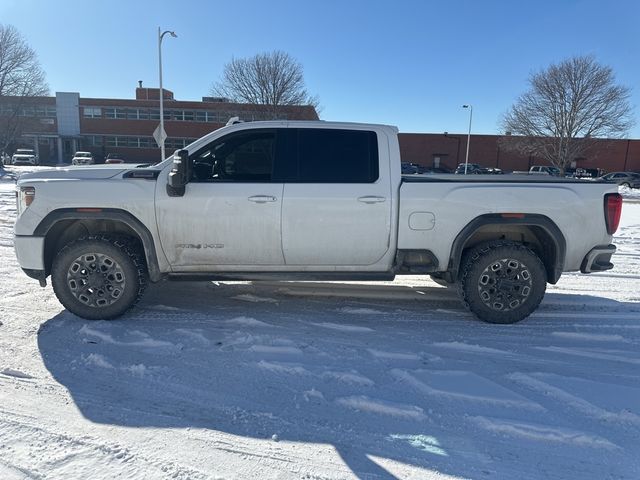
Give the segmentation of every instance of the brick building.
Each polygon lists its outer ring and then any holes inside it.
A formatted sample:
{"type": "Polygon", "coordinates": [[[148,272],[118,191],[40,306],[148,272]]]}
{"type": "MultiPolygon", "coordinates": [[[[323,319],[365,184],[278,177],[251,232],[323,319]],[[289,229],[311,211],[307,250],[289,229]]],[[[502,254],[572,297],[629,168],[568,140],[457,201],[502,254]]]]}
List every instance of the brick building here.
{"type": "MultiPolygon", "coordinates": [[[[160,152],[152,135],[159,123],[159,88],[136,88],[136,99],[83,98],[77,93],[56,93],[55,97],[39,97],[20,107],[19,112],[23,134],[8,150],[8,154],[20,147],[37,149],[42,163],[49,164],[68,162],[77,150],[91,151],[99,161],[109,153],[120,153],[128,162],[147,162],[159,160],[160,152]]],[[[268,106],[232,103],[220,98],[204,97],[202,101],[176,101],[171,91],[163,89],[165,127],[168,137],[164,145],[169,153],[222,126],[232,117],[237,116],[246,121],[276,118],[295,120],[318,120],[318,114],[312,106],[297,106],[281,107],[274,113],[268,106]]],[[[401,133],[399,137],[402,160],[427,166],[452,169],[465,160],[467,134],[441,134],[401,133]]],[[[609,171],[625,170],[640,171],[640,140],[599,140],[585,157],[575,159],[573,167],[600,168],[609,171]]],[[[530,156],[522,156],[501,148],[500,135],[471,135],[469,162],[509,170],[528,170],[530,166],[544,164],[543,160],[530,156]]],[[[22,99],[15,97],[3,97],[0,102],[0,129],[22,99]]]]}
{"type": "MultiPolygon", "coordinates": [[[[428,167],[438,167],[453,170],[460,163],[464,163],[467,143],[467,134],[426,134],[400,133],[399,138],[402,160],[406,162],[416,163],[428,167]]],[[[577,158],[571,163],[573,168],[595,169],[599,168],[608,171],[640,171],[640,140],[598,139],[582,158],[577,158]]],[[[526,156],[506,150],[501,145],[502,135],[475,135],[471,134],[469,163],[478,163],[486,167],[494,167],[509,171],[516,170],[528,170],[533,165],[544,165],[548,163],[534,156],[526,156]]]]}
{"type": "MultiPolygon", "coordinates": [[[[68,163],[76,151],[91,151],[100,162],[108,153],[121,153],[128,162],[146,162],[160,160],[160,151],[152,135],[159,123],[159,89],[137,87],[135,99],[83,98],[77,93],[56,92],[55,97],[37,97],[15,109],[23,99],[16,97],[2,97],[0,104],[0,128],[17,109],[23,135],[8,148],[10,154],[15,148],[34,148],[39,155],[42,164],[68,163]]],[[[313,106],[292,106],[278,107],[275,112],[271,106],[233,103],[221,98],[204,97],[202,101],[176,101],[171,91],[164,89],[164,126],[168,136],[165,142],[167,152],[182,148],[198,138],[226,124],[229,119],[236,116],[245,121],[251,121],[268,119],[319,120],[313,106]]]]}

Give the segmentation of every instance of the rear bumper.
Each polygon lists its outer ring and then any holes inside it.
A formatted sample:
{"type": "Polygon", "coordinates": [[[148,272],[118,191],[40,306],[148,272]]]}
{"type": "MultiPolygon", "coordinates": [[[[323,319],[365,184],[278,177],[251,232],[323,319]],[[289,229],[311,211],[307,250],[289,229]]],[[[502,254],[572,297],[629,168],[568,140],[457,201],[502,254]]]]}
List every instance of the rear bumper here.
{"type": "Polygon", "coordinates": [[[611,244],[604,246],[598,246],[592,249],[585,257],[582,262],[580,271],[583,273],[588,273],[612,269],[614,265],[610,262],[611,256],[615,253],[616,249],[615,245],[611,244]]]}

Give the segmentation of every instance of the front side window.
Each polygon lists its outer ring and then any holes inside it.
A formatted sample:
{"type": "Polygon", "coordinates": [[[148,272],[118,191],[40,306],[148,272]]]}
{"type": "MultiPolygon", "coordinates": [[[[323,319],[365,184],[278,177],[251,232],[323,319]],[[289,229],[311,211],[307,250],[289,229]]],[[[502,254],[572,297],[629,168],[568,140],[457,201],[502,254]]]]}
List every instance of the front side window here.
{"type": "Polygon", "coordinates": [[[276,131],[268,130],[254,130],[231,134],[216,140],[195,154],[193,158],[192,181],[197,182],[229,182],[260,183],[271,182],[274,159],[276,131]]]}

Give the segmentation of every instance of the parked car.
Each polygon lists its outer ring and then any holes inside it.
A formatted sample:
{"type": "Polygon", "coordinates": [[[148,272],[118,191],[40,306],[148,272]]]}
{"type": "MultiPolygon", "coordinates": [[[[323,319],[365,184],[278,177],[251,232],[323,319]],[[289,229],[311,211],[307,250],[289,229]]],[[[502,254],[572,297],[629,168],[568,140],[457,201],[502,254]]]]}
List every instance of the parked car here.
{"type": "Polygon", "coordinates": [[[401,173],[404,174],[418,174],[419,172],[418,165],[407,162],[402,162],[401,165],[401,173]]]}
{"type": "Polygon", "coordinates": [[[106,158],[105,160],[105,164],[120,164],[125,163],[124,156],[118,153],[109,153],[106,158]]]}
{"type": "Polygon", "coordinates": [[[72,159],[72,165],[91,165],[95,163],[95,158],[91,152],[81,151],[77,151],[72,159]]]}
{"type": "Polygon", "coordinates": [[[603,180],[617,183],[618,185],[633,188],[640,188],[640,174],[633,172],[612,172],[607,174],[600,177],[603,180]]]}
{"type": "Polygon", "coordinates": [[[560,176],[561,172],[557,167],[551,166],[532,166],[529,171],[530,174],[538,174],[556,176],[560,176]]]}
{"type": "Polygon", "coordinates": [[[452,171],[446,168],[442,167],[425,167],[422,173],[431,174],[450,174],[453,172],[452,171]]]}
{"type": "Polygon", "coordinates": [[[33,149],[17,149],[11,158],[11,164],[16,165],[32,165],[34,166],[39,165],[39,157],[33,149]]]}
{"type": "Polygon", "coordinates": [[[539,306],[548,283],[555,284],[564,271],[599,272],[613,268],[611,258],[617,248],[611,243],[621,216],[622,198],[614,184],[568,180],[549,182],[537,176],[460,176],[441,180],[427,175],[402,175],[397,128],[381,125],[291,121],[241,123],[219,128],[158,164],[143,169],[124,165],[48,170],[23,174],[19,180],[14,242],[17,259],[24,272],[45,286],[49,274],[58,300],[71,312],[86,319],[110,319],[122,315],[140,299],[148,282],[158,282],[164,278],[291,279],[346,279],[391,280],[397,275],[430,275],[457,287],[464,305],[480,319],[495,323],[514,323],[530,315],[539,306]]]}
{"type": "MultiPolygon", "coordinates": [[[[467,174],[503,174],[502,170],[498,168],[488,168],[476,163],[467,163],[467,174]]],[[[454,173],[457,174],[465,174],[465,163],[459,164],[454,173]]]]}

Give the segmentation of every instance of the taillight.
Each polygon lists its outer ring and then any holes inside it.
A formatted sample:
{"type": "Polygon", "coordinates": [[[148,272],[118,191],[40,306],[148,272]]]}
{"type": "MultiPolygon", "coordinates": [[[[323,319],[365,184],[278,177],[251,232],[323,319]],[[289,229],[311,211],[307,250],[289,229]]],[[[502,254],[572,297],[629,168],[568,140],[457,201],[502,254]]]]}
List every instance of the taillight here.
{"type": "Polygon", "coordinates": [[[621,194],[616,193],[605,194],[604,203],[604,208],[605,220],[608,234],[613,235],[617,231],[621,216],[623,200],[621,194]]]}

